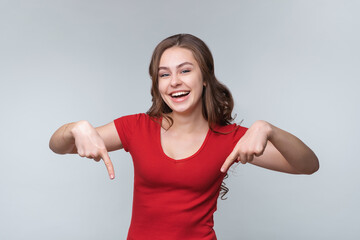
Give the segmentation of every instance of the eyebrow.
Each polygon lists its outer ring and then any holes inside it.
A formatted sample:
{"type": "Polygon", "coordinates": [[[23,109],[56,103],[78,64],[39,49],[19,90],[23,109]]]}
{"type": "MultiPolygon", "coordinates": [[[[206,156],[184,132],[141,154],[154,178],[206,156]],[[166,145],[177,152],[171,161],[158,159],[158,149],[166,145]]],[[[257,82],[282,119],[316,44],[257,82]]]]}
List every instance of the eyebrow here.
{"type": "MultiPolygon", "coordinates": [[[[193,67],[193,64],[189,62],[184,62],[176,66],[176,68],[179,68],[185,65],[192,65],[193,67]]],[[[160,66],[158,69],[158,70],[165,69],[165,70],[170,69],[168,67],[160,66]]]]}

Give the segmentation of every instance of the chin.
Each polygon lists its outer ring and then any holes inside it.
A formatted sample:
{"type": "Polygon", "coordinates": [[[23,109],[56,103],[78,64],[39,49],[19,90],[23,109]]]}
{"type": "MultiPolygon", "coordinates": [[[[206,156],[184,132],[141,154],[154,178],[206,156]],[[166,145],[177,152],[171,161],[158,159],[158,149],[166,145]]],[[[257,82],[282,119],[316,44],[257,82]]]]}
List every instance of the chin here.
{"type": "Polygon", "coordinates": [[[173,113],[180,114],[192,114],[190,113],[194,112],[194,108],[188,107],[174,107],[172,108],[171,108],[173,113]]]}

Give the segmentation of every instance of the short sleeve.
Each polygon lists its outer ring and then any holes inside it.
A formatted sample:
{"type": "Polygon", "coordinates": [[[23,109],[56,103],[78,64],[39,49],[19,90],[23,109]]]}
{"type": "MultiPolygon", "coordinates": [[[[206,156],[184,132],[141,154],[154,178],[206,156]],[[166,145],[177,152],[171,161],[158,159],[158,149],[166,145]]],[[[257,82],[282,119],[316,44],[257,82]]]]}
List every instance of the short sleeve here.
{"type": "Polygon", "coordinates": [[[235,129],[233,133],[233,140],[232,144],[234,148],[235,146],[240,139],[241,139],[248,129],[249,128],[243,127],[239,125],[234,124],[235,129]]]}
{"type": "Polygon", "coordinates": [[[231,150],[232,150],[240,139],[241,139],[248,129],[249,128],[243,127],[235,123],[232,124],[223,126],[217,126],[214,128],[215,132],[219,135],[223,137],[222,139],[229,145],[227,146],[231,146],[231,150]]]}
{"type": "Polygon", "coordinates": [[[118,118],[114,120],[114,123],[120,139],[124,149],[127,153],[131,149],[132,137],[133,135],[134,137],[134,131],[136,130],[138,122],[139,116],[141,114],[135,114],[133,115],[129,115],[118,118]]]}

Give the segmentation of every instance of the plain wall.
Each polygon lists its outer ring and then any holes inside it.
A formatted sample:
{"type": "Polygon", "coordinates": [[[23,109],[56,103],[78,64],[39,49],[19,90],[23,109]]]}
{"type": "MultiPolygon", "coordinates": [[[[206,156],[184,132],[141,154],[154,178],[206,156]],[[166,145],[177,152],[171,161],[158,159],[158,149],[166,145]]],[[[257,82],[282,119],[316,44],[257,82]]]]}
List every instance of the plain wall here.
{"type": "Polygon", "coordinates": [[[320,159],[320,171],[310,176],[278,173],[250,165],[239,165],[231,169],[226,183],[230,189],[227,200],[218,202],[218,210],[215,214],[215,229],[219,240],[252,239],[300,240],[305,239],[360,239],[360,223],[359,160],[358,154],[360,131],[359,97],[360,63],[360,1],[266,1],[163,1],[68,0],[40,1],[28,0],[10,1],[0,0],[0,146],[1,151],[0,180],[0,240],[31,239],[43,240],[84,239],[125,239],[131,218],[133,179],[133,168],[130,155],[123,151],[110,153],[115,169],[116,179],[110,182],[104,164],[74,155],[55,155],[47,146],[53,132],[64,123],[86,119],[96,126],[105,124],[120,116],[147,111],[151,104],[150,79],[147,70],[152,52],[157,43],[166,37],[178,33],[191,33],[201,38],[208,44],[214,56],[216,76],[231,89],[236,105],[237,121],[248,127],[256,120],[263,119],[296,135],[312,148],[320,159]]]}

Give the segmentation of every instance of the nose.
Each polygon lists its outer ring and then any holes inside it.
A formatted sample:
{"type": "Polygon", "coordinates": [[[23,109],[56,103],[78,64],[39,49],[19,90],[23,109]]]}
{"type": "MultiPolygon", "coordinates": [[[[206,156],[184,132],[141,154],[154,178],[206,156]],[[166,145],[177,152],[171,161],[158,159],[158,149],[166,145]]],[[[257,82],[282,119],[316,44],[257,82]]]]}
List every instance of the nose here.
{"type": "Polygon", "coordinates": [[[172,87],[177,87],[175,86],[181,85],[181,81],[177,75],[173,75],[171,79],[170,84],[172,87]]]}

